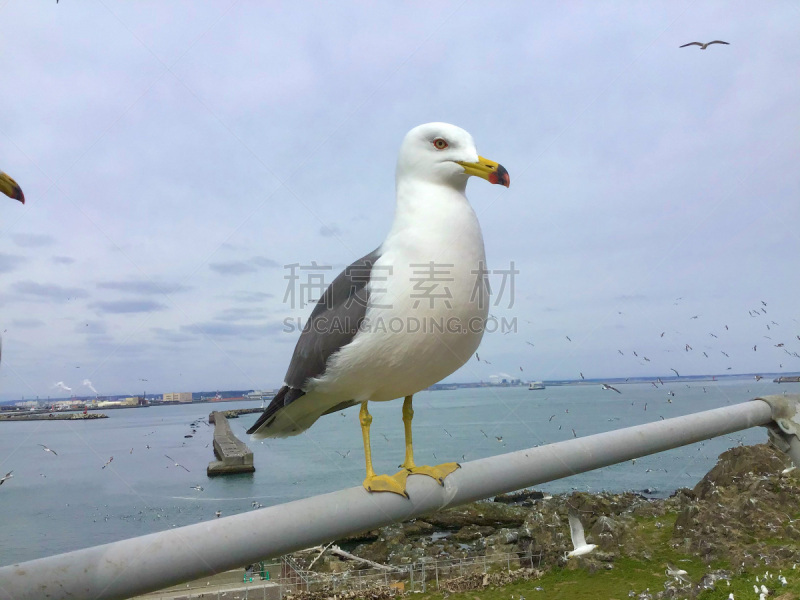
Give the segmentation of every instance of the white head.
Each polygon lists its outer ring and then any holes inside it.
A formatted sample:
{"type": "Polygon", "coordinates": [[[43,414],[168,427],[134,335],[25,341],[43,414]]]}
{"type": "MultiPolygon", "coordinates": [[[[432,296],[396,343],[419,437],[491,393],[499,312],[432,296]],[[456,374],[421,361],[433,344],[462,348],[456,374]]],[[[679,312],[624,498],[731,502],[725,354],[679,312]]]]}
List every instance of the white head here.
{"type": "Polygon", "coordinates": [[[399,152],[396,173],[398,183],[408,178],[447,185],[464,191],[469,175],[475,175],[494,183],[509,186],[510,180],[507,170],[499,164],[479,156],[472,136],[464,130],[451,124],[434,122],[421,125],[414,128],[405,136],[399,152]]]}

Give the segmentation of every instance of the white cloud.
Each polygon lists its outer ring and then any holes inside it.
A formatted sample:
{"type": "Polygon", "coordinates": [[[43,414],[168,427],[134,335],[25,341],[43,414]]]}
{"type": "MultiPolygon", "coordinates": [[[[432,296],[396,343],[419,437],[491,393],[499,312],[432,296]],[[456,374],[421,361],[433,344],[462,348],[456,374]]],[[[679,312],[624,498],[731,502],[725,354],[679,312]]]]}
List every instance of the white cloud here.
{"type": "Polygon", "coordinates": [[[395,153],[406,130],[422,122],[445,119],[471,131],[482,154],[507,166],[511,189],[471,182],[467,190],[481,222],[490,268],[518,267],[514,308],[493,307],[493,313],[518,317],[519,333],[486,336],[479,352],[494,366],[472,361],[453,379],[485,379],[498,370],[545,378],[683,372],[769,371],[800,366],[800,361],[772,345],[747,352],[762,335],[785,339],[789,350],[799,284],[791,277],[800,254],[796,124],[800,115],[800,87],[794,58],[800,50],[794,7],[770,3],[754,14],[748,7],[662,3],[635,8],[596,4],[505,5],[500,29],[455,3],[340,6],[242,4],[227,12],[223,6],[159,3],[145,12],[126,4],[113,5],[114,14],[92,3],[15,3],[5,6],[0,27],[0,52],[15,59],[4,64],[4,80],[14,84],[0,115],[0,164],[25,190],[27,204],[0,201],[0,323],[5,330],[3,359],[20,377],[4,380],[0,398],[48,394],[48,381],[64,380],[67,361],[97,369],[105,393],[124,391],[145,371],[152,388],[268,388],[281,383],[295,338],[279,332],[283,317],[307,317],[284,306],[286,264],[347,264],[380,245],[392,221],[395,153]],[[710,33],[732,43],[702,51],[677,46],[710,33]],[[686,342],[697,348],[712,342],[731,356],[678,352],[686,342]],[[776,327],[747,315],[762,298],[776,327]],[[631,360],[634,349],[652,362],[631,360]]]}

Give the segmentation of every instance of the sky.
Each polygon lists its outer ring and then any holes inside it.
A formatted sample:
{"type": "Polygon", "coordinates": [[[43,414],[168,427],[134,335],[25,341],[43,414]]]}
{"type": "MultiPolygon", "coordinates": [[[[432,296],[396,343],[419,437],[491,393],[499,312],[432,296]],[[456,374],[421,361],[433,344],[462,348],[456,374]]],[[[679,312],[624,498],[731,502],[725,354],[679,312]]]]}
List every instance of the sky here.
{"type": "Polygon", "coordinates": [[[27,204],[0,200],[0,330],[3,334],[0,400],[77,395],[280,387],[299,333],[295,324],[310,313],[298,285],[326,280],[382,242],[394,214],[394,165],[406,131],[429,120],[451,122],[471,132],[481,154],[504,165],[511,175],[510,189],[473,178],[466,191],[482,225],[494,296],[491,313],[512,330],[485,334],[479,354],[447,380],[476,382],[497,374],[530,380],[672,375],[800,371],[800,190],[800,41],[797,3],[661,2],[495,3],[489,8],[476,2],[328,3],[41,1],[0,1],[0,58],[4,89],[0,114],[0,166],[21,184],[27,204]],[[730,45],[680,48],[684,42],[726,40],[730,45]]]}

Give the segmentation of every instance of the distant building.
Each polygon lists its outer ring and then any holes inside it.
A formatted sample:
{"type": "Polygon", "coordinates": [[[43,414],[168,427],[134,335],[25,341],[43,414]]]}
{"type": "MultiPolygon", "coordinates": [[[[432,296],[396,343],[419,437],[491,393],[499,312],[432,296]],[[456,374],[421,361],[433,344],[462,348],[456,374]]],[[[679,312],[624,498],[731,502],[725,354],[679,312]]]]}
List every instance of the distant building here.
{"type": "Polygon", "coordinates": [[[192,393],[188,392],[180,392],[178,393],[165,393],[163,396],[163,402],[171,402],[192,403],[192,393]]]}
{"type": "Polygon", "coordinates": [[[21,401],[14,403],[18,407],[31,408],[36,407],[38,406],[38,402],[33,400],[29,400],[31,401],[21,401]]]}
{"type": "Polygon", "coordinates": [[[247,393],[244,397],[247,400],[252,400],[261,401],[270,400],[276,395],[274,391],[255,390],[247,393]]]}

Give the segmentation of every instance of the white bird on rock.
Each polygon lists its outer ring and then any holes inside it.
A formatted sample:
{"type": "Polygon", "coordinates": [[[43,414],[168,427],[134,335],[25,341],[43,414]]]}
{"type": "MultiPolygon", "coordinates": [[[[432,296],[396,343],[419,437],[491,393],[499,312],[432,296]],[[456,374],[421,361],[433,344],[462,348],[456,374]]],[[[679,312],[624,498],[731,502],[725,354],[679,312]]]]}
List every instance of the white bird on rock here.
{"type": "Polygon", "coordinates": [[[471,134],[447,123],[429,123],[410,130],[401,145],[396,170],[396,214],[387,238],[378,248],[350,265],[333,281],[318,302],[299,339],[285,378],[285,384],[248,432],[257,438],[294,436],[309,428],[321,416],[360,404],[360,418],[367,470],[363,486],[370,492],[391,492],[406,496],[406,479],[411,474],[429,475],[440,483],[461,465],[451,462],[436,466],[418,466],[414,463],[411,428],[413,395],[453,373],[474,354],[482,338],[489,308],[484,245],[479,222],[464,193],[470,175],[509,187],[510,179],[505,167],[479,156],[471,134]],[[372,464],[369,433],[372,420],[367,403],[388,401],[404,397],[405,460],[395,475],[375,475],[372,464]]]}

